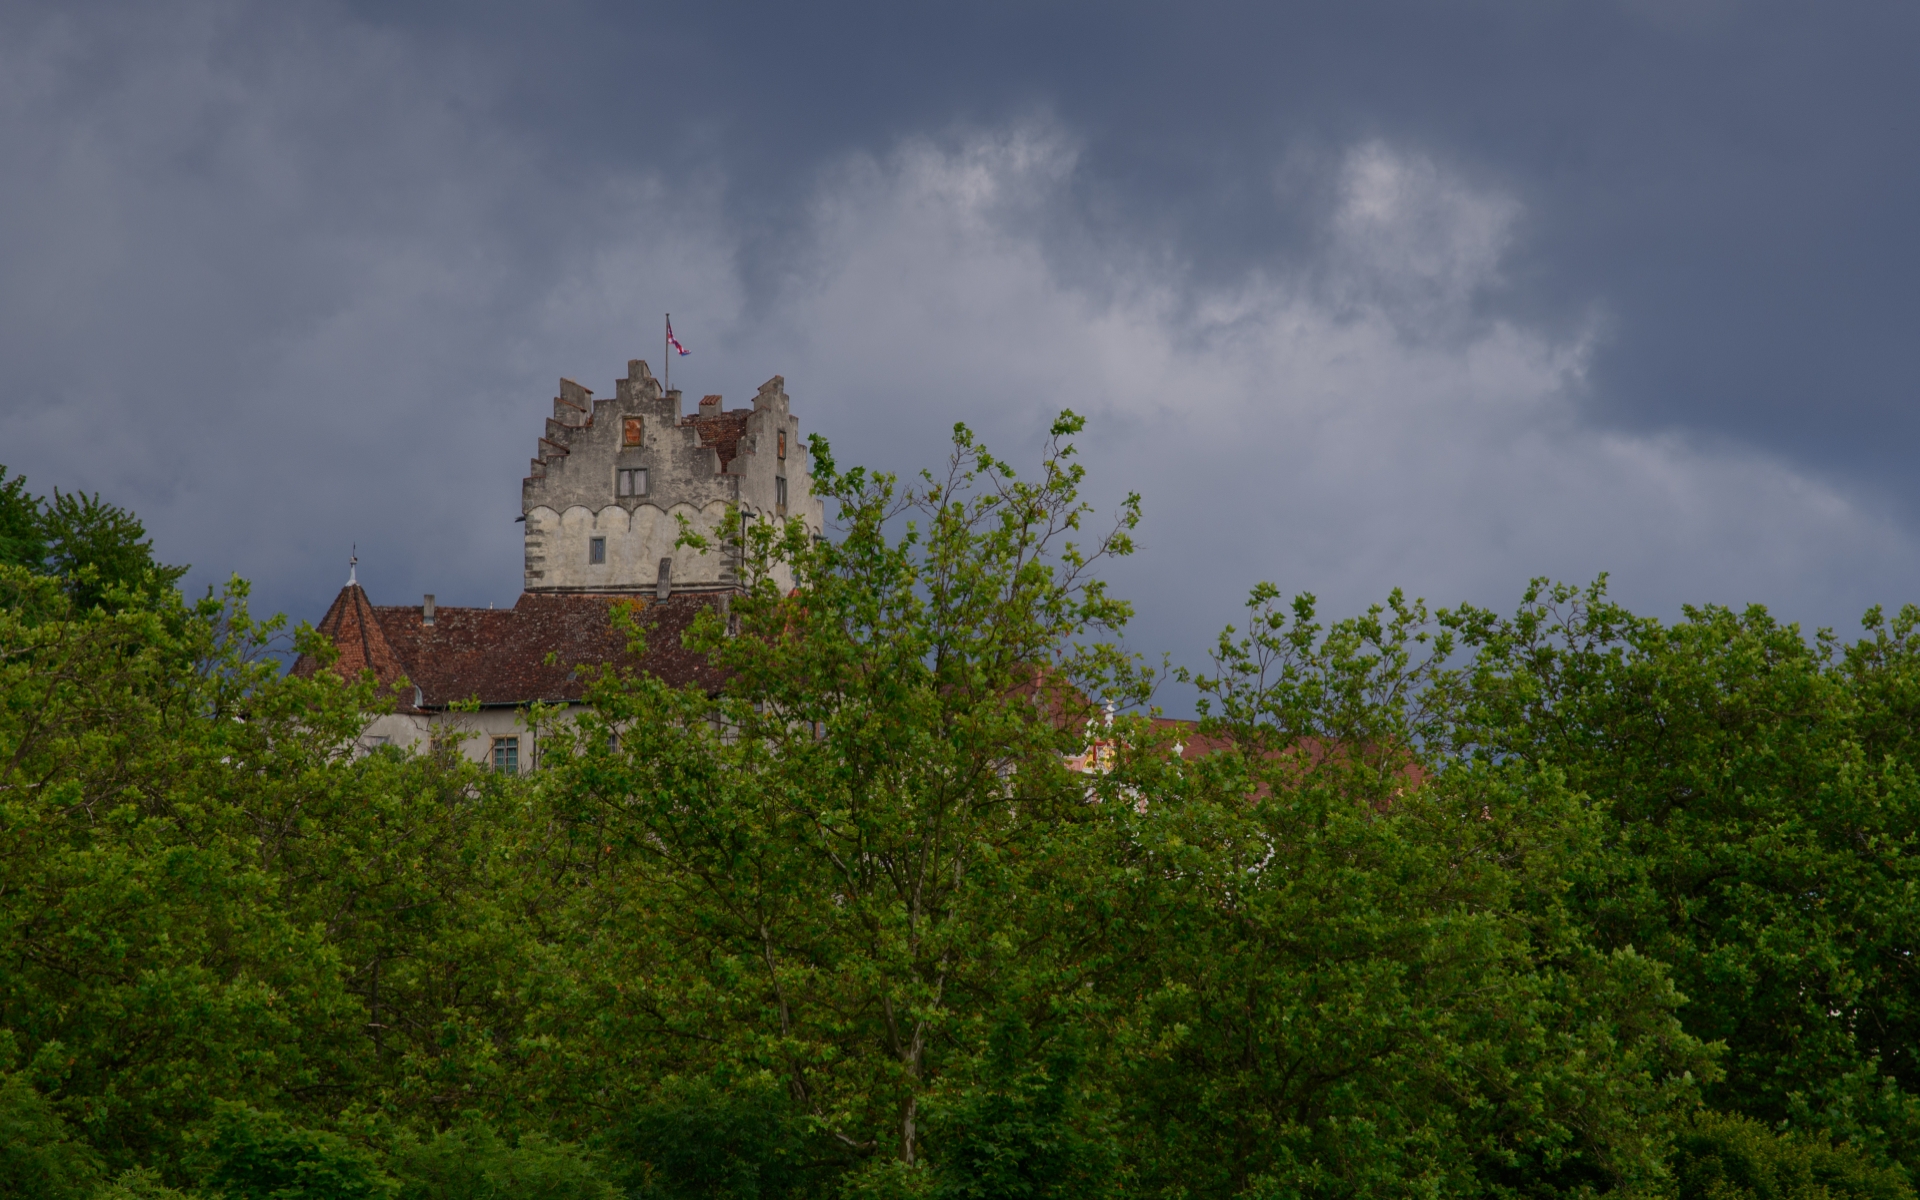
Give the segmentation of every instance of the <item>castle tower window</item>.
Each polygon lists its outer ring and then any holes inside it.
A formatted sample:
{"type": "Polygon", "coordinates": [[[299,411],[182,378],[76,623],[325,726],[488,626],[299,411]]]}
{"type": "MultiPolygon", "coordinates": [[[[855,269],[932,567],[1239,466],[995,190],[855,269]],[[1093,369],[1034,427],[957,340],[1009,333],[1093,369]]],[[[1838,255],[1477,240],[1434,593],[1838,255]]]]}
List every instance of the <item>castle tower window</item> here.
{"type": "Polygon", "coordinates": [[[781,460],[785,460],[787,453],[787,436],[786,431],[780,430],[777,436],[777,457],[781,460]]]}
{"type": "Polygon", "coordinates": [[[647,470],[643,468],[622,468],[617,471],[617,495],[621,497],[644,496],[648,491],[647,470]]]}
{"type": "Polygon", "coordinates": [[[775,481],[776,487],[776,505],[783,514],[788,502],[787,479],[783,476],[777,476],[775,481]]]}
{"type": "Polygon", "coordinates": [[[602,537],[594,537],[589,540],[589,559],[591,564],[604,564],[606,560],[606,539],[602,537]]]}
{"type": "Polygon", "coordinates": [[[518,737],[508,737],[495,737],[492,742],[493,770],[497,773],[508,775],[518,775],[518,737]]]}
{"type": "Polygon", "coordinates": [[[630,447],[637,447],[643,445],[643,417],[626,417],[623,422],[623,445],[630,447]]]}

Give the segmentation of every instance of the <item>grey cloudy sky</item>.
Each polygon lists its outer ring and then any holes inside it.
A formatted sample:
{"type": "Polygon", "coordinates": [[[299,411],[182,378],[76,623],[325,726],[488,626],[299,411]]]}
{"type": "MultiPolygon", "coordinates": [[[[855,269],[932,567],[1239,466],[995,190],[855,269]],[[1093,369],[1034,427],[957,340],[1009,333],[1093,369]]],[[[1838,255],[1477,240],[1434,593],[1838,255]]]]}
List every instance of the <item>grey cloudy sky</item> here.
{"type": "Polygon", "coordinates": [[[1910,469],[1920,368],[1920,9],[1910,4],[1776,5],[1728,0],[1107,4],[34,4],[0,8],[0,459],[39,487],[85,488],[132,507],[201,584],[241,573],[265,606],[316,619],[340,584],[351,542],[375,602],[511,603],[519,586],[518,487],[558,375],[606,392],[630,356],[657,361],[662,310],[694,349],[675,382],[739,400],[775,372],[841,459],[906,471],[936,459],[955,419],[1027,462],[1058,407],[1085,412],[1096,499],[1145,493],[1141,554],[1113,575],[1141,609],[1134,644],[1193,661],[1256,580],[1316,593],[1344,613],[1398,585],[1436,601],[1511,604],[1529,576],[1613,577],[1618,595],[1662,615],[1688,602],[1765,603],[1794,620],[1850,628],[1864,606],[1920,598],[1920,483],[1910,469]]]}

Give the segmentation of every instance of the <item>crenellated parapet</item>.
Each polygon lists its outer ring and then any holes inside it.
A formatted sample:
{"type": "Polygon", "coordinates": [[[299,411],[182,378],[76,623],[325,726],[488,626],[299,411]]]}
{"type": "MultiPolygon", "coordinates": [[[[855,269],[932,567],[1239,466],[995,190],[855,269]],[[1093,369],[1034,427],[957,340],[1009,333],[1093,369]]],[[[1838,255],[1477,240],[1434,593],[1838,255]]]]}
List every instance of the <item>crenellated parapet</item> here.
{"type": "Polygon", "coordinates": [[[587,593],[721,591],[739,584],[735,531],[722,528],[726,512],[735,507],[750,519],[801,518],[815,534],[824,530],[824,506],[812,495],[806,457],[781,376],[761,385],[751,408],[726,411],[720,395],[705,396],[691,415],[681,414],[681,392],[665,390],[642,360],[632,360],[610,399],[596,400],[589,389],[563,378],[523,487],[527,591],[587,593]],[[682,517],[711,543],[706,552],[676,546],[682,517]]]}

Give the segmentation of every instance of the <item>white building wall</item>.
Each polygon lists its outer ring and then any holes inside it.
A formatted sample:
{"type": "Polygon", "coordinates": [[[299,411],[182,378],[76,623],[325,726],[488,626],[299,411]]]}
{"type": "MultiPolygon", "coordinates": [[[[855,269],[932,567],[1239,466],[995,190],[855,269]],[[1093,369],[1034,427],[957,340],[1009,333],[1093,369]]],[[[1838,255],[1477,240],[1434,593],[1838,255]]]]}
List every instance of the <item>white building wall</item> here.
{"type": "Polygon", "coordinates": [[[375,717],[362,732],[358,744],[363,753],[388,745],[415,752],[424,752],[435,737],[457,746],[461,755],[482,766],[491,766],[495,738],[516,737],[520,774],[526,774],[536,767],[538,748],[534,731],[526,725],[524,709],[490,708],[472,712],[454,712],[427,714],[388,713],[375,717]]]}
{"type": "MultiPolygon", "coordinates": [[[[647,503],[630,510],[612,504],[595,512],[580,504],[558,513],[543,505],[526,513],[529,535],[538,535],[543,543],[545,578],[550,589],[619,591],[631,588],[635,583],[656,584],[660,560],[672,559],[671,582],[675,591],[714,586],[715,580],[725,580],[730,587],[737,578],[735,551],[727,524],[728,503],[714,500],[701,509],[681,503],[665,509],[647,503]],[[691,530],[708,540],[707,551],[677,545],[682,515],[691,530]],[[605,538],[605,563],[592,563],[591,542],[595,537],[605,538]]],[[[781,588],[792,587],[792,571],[781,564],[772,573],[781,588]]],[[[761,514],[760,522],[775,519],[761,514]]]]}
{"type": "Polygon", "coordinates": [[[718,580],[731,559],[722,530],[728,504],[717,499],[700,508],[678,503],[667,509],[648,503],[631,509],[612,504],[595,511],[581,504],[558,511],[543,505],[526,512],[528,536],[539,536],[543,542],[545,585],[550,588],[611,591],[656,582],[660,560],[672,559],[672,579],[677,590],[689,584],[718,580]],[[708,540],[710,549],[703,551],[675,545],[680,536],[679,516],[684,516],[692,530],[708,540]],[[606,562],[598,564],[591,562],[591,542],[595,537],[605,538],[606,562]]]}

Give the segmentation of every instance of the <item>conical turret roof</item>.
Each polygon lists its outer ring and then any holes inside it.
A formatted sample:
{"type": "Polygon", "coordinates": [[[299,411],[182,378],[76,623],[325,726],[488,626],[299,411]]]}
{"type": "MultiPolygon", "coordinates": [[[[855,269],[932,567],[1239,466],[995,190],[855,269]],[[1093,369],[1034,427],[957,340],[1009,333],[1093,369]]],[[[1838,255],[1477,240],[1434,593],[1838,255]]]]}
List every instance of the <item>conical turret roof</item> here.
{"type": "Polygon", "coordinates": [[[390,687],[407,672],[390,644],[364,591],[355,581],[344,586],[316,628],[318,632],[327,636],[341,653],[332,669],[343,678],[353,679],[370,669],[383,689],[390,687]]]}

